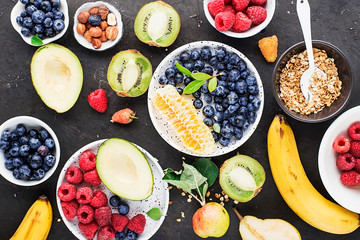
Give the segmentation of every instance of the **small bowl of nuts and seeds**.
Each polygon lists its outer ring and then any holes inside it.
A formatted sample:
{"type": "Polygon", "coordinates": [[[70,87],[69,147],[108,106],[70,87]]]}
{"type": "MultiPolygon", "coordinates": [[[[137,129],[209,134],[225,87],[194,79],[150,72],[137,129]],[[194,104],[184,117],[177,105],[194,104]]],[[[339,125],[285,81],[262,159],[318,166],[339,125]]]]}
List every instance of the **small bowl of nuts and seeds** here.
{"type": "Polygon", "coordinates": [[[74,25],[73,29],[76,40],[84,47],[93,50],[98,51],[102,51],[110,48],[116,45],[120,40],[123,34],[123,25],[121,16],[118,10],[112,5],[108,3],[101,1],[95,2],[89,2],[84,4],[78,8],[75,14],[74,19],[74,25]]]}
{"type": "Polygon", "coordinates": [[[312,78],[310,89],[314,95],[310,101],[306,100],[301,91],[300,84],[300,79],[304,71],[308,69],[308,59],[305,44],[304,42],[297,43],[284,52],[277,62],[272,75],[273,94],[277,102],[286,114],[299,121],[310,123],[322,122],[330,119],[337,115],[344,109],[350,98],[351,91],[353,86],[352,73],[350,65],[342,51],[333,45],[327,42],[319,40],[313,40],[313,47],[315,66],[325,72],[327,78],[312,78]]]}

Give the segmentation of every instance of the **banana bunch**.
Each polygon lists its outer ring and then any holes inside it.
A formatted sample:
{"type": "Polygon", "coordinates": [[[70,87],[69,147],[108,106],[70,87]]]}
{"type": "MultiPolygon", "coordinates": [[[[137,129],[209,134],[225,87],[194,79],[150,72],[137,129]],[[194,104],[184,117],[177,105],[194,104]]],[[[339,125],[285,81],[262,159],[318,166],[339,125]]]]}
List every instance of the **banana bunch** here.
{"type": "Polygon", "coordinates": [[[306,222],[316,228],[329,233],[338,234],[344,234],[351,233],[359,227],[359,215],[348,210],[324,198],[313,186],[307,177],[300,160],[294,135],[292,130],[285,120],[285,117],[281,115],[276,115],[268,131],[268,153],[271,170],[275,182],[280,193],[290,208],[301,218],[306,222]]]}
{"type": "Polygon", "coordinates": [[[33,240],[46,239],[50,230],[52,222],[52,210],[51,205],[46,196],[40,196],[29,209],[15,233],[9,240],[33,240]]]}

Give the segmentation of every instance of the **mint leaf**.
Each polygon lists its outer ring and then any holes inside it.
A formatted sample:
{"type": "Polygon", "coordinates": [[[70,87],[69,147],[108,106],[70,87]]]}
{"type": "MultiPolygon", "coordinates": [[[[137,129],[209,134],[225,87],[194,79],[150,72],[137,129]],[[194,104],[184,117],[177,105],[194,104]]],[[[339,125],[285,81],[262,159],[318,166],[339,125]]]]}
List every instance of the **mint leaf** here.
{"type": "Polygon", "coordinates": [[[184,92],[184,94],[190,94],[195,92],[204,84],[205,80],[195,80],[191,82],[185,87],[184,92]]]}
{"type": "Polygon", "coordinates": [[[203,176],[207,178],[208,187],[210,187],[213,185],[217,178],[219,174],[219,170],[217,166],[212,162],[210,158],[198,158],[193,164],[193,165],[203,176]]]}
{"type": "Polygon", "coordinates": [[[213,92],[217,86],[217,79],[218,78],[214,77],[212,78],[211,78],[208,84],[208,88],[210,92],[213,92]]]}
{"type": "Polygon", "coordinates": [[[209,79],[213,77],[208,74],[199,72],[197,73],[192,73],[191,76],[193,78],[196,80],[199,80],[204,81],[209,79]]]}
{"type": "Polygon", "coordinates": [[[158,208],[153,208],[146,213],[150,218],[154,220],[158,220],[163,216],[165,216],[160,212],[162,211],[158,208]]]}
{"type": "Polygon", "coordinates": [[[214,123],[213,128],[213,129],[216,133],[220,133],[220,125],[218,123],[214,123]]]}
{"type": "Polygon", "coordinates": [[[188,76],[191,76],[191,74],[190,70],[189,70],[186,68],[182,66],[177,62],[175,62],[176,66],[180,72],[181,72],[188,76]]]}
{"type": "Polygon", "coordinates": [[[44,45],[43,44],[43,43],[41,39],[36,35],[34,35],[31,39],[31,44],[38,46],[44,45]]]}

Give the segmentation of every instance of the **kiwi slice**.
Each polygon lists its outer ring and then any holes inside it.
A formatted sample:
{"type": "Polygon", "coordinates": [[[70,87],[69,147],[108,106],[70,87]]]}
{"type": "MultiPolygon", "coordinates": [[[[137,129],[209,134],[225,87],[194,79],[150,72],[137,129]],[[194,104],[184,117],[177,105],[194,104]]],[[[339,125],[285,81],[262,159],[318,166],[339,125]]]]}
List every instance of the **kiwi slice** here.
{"type": "Polygon", "coordinates": [[[157,1],[146,4],[142,7],[138,13],[135,20],[134,27],[135,33],[139,40],[151,46],[164,47],[170,46],[176,39],[179,33],[180,29],[180,18],[178,14],[174,8],[168,4],[162,1],[157,1]]]}
{"type": "Polygon", "coordinates": [[[220,178],[219,176],[220,185],[224,192],[231,198],[240,202],[248,202],[257,195],[260,191],[265,181],[265,172],[262,166],[259,162],[252,158],[248,156],[244,155],[237,155],[229,159],[224,162],[220,170],[220,178]]]}
{"type": "Polygon", "coordinates": [[[128,50],[120,52],[113,57],[108,68],[107,78],[109,83],[112,88],[119,96],[124,97],[136,97],[141,95],[146,92],[149,86],[152,76],[152,66],[149,60],[136,50],[128,50]]]}

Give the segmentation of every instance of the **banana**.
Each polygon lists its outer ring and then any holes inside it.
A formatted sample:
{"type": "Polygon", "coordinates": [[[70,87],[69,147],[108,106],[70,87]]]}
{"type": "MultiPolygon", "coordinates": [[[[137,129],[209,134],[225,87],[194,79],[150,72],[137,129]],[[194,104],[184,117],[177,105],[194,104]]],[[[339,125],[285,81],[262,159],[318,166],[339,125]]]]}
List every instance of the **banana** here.
{"type": "Polygon", "coordinates": [[[348,210],[324,198],[313,186],[307,177],[300,160],[293,131],[286,121],[283,115],[276,115],[268,131],[268,154],[270,165],[274,180],[280,193],[288,205],[299,217],[312,226],[326,232],[336,234],[346,234],[355,231],[359,226],[359,215],[348,210]]]}
{"type": "Polygon", "coordinates": [[[27,212],[20,225],[14,234],[9,240],[39,240],[46,239],[50,230],[52,222],[52,209],[51,205],[46,196],[40,196],[32,205],[27,212]]]}

